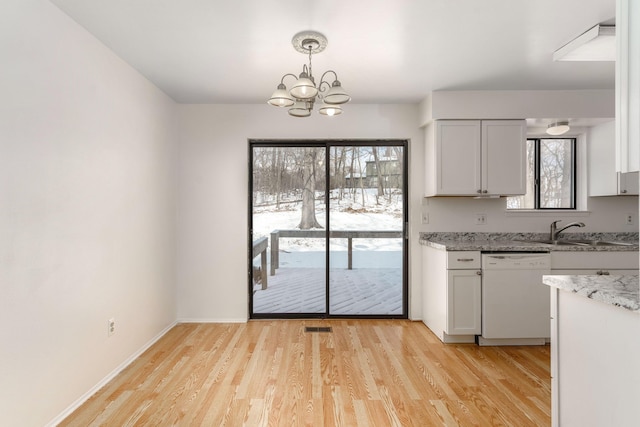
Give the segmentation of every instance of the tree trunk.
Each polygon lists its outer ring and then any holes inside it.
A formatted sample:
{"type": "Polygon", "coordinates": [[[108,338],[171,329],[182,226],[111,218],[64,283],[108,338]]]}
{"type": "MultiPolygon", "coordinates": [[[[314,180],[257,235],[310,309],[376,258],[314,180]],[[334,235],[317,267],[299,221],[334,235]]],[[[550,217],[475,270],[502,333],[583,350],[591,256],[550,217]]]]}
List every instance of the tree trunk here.
{"type": "Polygon", "coordinates": [[[384,196],[384,191],[382,171],[379,160],[377,151],[377,147],[373,146],[372,149],[372,153],[374,158],[374,162],[376,170],[377,194],[376,200],[376,204],[379,204],[379,197],[384,196]]]}
{"type": "Polygon", "coordinates": [[[302,168],[303,187],[302,190],[302,199],[301,220],[297,228],[304,230],[314,228],[323,228],[317,221],[315,211],[315,183],[316,179],[315,174],[315,163],[317,155],[317,152],[315,148],[304,148],[304,154],[302,168]]]}

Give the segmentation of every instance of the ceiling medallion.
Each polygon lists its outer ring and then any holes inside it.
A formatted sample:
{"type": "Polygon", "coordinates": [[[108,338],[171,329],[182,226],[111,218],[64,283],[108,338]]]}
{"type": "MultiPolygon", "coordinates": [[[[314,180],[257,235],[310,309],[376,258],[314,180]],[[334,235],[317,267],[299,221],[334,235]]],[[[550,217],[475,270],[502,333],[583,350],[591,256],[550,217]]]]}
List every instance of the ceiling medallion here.
{"type": "Polygon", "coordinates": [[[308,55],[308,65],[303,65],[302,72],[298,75],[288,73],[283,76],[276,90],[268,101],[269,104],[280,107],[289,107],[288,113],[295,117],[309,117],[317,99],[322,101],[322,105],[319,109],[320,114],[331,116],[341,114],[342,110],[340,105],[348,102],[352,99],[343,89],[335,71],[329,70],[322,74],[320,82],[316,85],[312,70],[312,55],[324,51],[328,43],[326,37],[318,32],[310,31],[303,31],[295,35],[292,39],[292,44],[295,50],[308,55]],[[289,91],[284,83],[284,79],[289,76],[296,79],[289,91]],[[331,83],[324,78],[328,74],[332,74],[334,78],[331,83]]]}

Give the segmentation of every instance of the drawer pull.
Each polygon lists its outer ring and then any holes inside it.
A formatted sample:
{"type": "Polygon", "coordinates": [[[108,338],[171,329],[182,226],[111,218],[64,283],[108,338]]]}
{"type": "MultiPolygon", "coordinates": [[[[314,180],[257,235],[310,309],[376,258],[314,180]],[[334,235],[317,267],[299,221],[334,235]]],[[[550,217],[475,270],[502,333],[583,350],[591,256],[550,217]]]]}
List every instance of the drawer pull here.
{"type": "Polygon", "coordinates": [[[460,262],[469,262],[474,261],[474,258],[458,258],[457,261],[460,262]]]}

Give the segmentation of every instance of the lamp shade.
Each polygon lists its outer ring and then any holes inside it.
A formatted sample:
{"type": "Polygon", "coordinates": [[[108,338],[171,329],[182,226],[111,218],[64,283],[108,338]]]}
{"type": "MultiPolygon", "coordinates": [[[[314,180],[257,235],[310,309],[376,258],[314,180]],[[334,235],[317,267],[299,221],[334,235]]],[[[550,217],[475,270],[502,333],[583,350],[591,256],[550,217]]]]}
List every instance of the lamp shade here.
{"type": "Polygon", "coordinates": [[[323,99],[325,103],[330,104],[342,104],[348,102],[351,98],[344,90],[341,86],[341,83],[336,79],[332,84],[332,86],[324,97],[323,99]]]}
{"type": "Polygon", "coordinates": [[[309,108],[307,102],[298,100],[295,103],[288,111],[288,112],[291,116],[298,117],[307,117],[311,115],[311,108],[309,108]]]}
{"type": "Polygon", "coordinates": [[[319,113],[324,115],[331,116],[338,115],[342,113],[342,108],[338,105],[325,104],[319,109],[319,113]]]}
{"type": "Polygon", "coordinates": [[[304,100],[313,98],[317,95],[318,91],[313,82],[307,75],[304,71],[293,86],[290,91],[291,96],[295,98],[304,100]]]}
{"type": "Polygon", "coordinates": [[[268,101],[270,105],[281,107],[286,107],[294,105],[295,101],[289,94],[286,89],[285,85],[281,83],[278,86],[276,90],[268,101]]]}
{"type": "Polygon", "coordinates": [[[569,131],[570,129],[570,125],[569,127],[568,121],[561,121],[559,122],[555,122],[549,125],[546,131],[546,133],[553,136],[557,136],[562,135],[569,131]]]}

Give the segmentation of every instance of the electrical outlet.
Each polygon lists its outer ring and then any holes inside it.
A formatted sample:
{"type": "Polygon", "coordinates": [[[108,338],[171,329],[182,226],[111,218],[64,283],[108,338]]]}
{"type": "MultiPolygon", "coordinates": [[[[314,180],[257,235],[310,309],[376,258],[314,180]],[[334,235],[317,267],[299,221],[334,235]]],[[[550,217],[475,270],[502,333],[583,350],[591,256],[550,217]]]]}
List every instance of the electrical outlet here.
{"type": "Polygon", "coordinates": [[[477,213],[479,214],[476,214],[475,224],[478,225],[485,225],[487,222],[486,218],[486,214],[482,213],[477,213]]]}
{"type": "Polygon", "coordinates": [[[428,224],[429,222],[429,213],[423,212],[422,215],[422,224],[428,224]]]}
{"type": "Polygon", "coordinates": [[[629,225],[633,225],[633,214],[629,213],[627,213],[625,217],[626,224],[629,225]]]}
{"type": "Polygon", "coordinates": [[[115,334],[115,318],[112,318],[108,320],[108,337],[110,337],[115,334]]]}

